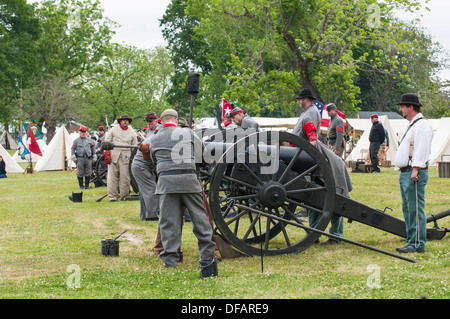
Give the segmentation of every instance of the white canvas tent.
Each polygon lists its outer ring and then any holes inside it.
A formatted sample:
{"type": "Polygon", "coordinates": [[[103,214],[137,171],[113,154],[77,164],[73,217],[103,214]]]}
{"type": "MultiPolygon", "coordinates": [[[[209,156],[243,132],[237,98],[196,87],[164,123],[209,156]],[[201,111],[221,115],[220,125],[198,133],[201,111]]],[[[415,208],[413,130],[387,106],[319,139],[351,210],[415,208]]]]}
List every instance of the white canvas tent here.
{"type": "MultiPolygon", "coordinates": [[[[369,137],[372,124],[370,119],[361,119],[356,122],[349,121],[353,127],[353,124],[358,126],[360,130],[364,129],[364,131],[355,147],[347,158],[346,160],[351,161],[355,161],[364,157],[368,155],[363,153],[362,154],[361,150],[367,150],[370,146],[369,137]]],[[[379,121],[387,132],[389,139],[389,148],[386,154],[386,160],[393,162],[394,160],[396,151],[398,147],[398,143],[399,139],[396,133],[392,127],[389,120],[387,116],[380,116],[379,121]]]]}
{"type": "Polygon", "coordinates": [[[0,154],[5,162],[6,170],[7,174],[10,173],[22,173],[25,171],[21,167],[11,156],[0,143],[0,154]]]}
{"type": "Polygon", "coordinates": [[[0,136],[0,145],[5,145],[7,149],[18,149],[18,145],[16,141],[14,139],[9,133],[10,132],[4,131],[0,136]]]}
{"type": "Polygon", "coordinates": [[[64,170],[66,161],[67,160],[71,159],[71,149],[73,142],[70,135],[65,127],[60,127],[57,131],[55,135],[52,139],[46,150],[43,154],[43,157],[38,160],[35,167],[35,171],[47,171],[64,170]]]}
{"type": "Polygon", "coordinates": [[[437,165],[437,161],[450,161],[450,118],[442,118],[440,119],[430,119],[433,128],[434,134],[432,143],[431,148],[430,165],[437,165]]]}

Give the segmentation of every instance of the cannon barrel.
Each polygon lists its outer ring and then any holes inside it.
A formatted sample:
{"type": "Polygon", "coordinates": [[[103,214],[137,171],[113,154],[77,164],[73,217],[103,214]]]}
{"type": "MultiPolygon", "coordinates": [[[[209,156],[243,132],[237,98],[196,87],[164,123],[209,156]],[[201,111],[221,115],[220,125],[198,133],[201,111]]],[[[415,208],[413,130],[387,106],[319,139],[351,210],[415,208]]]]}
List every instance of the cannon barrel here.
{"type": "MultiPolygon", "coordinates": [[[[296,154],[299,149],[292,147],[288,147],[282,146],[278,147],[273,145],[259,145],[259,151],[263,152],[266,154],[275,156],[276,159],[288,163],[296,156],[296,159],[292,166],[292,170],[298,172],[303,172],[309,169],[314,166],[316,162],[309,153],[302,151],[297,157],[296,154]]],[[[232,148],[236,144],[232,143],[210,142],[204,142],[207,151],[215,158],[219,157],[216,153],[223,154],[228,150],[232,148]]]]}

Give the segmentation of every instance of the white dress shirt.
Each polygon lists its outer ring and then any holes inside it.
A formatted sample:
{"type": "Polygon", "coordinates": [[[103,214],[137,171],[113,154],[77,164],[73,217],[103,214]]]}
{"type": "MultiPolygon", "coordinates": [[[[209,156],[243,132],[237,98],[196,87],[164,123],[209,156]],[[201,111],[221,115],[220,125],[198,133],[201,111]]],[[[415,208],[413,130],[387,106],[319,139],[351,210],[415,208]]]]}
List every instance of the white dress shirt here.
{"type": "Polygon", "coordinates": [[[394,161],[395,166],[400,168],[408,166],[414,167],[425,168],[430,158],[432,141],[434,133],[431,125],[429,121],[423,117],[422,113],[418,113],[412,120],[409,125],[409,130],[406,131],[397,150],[394,161]],[[413,151],[411,161],[409,158],[411,135],[414,134],[413,139],[413,151]],[[411,127],[415,120],[422,118],[424,119],[418,121],[411,127]]]}

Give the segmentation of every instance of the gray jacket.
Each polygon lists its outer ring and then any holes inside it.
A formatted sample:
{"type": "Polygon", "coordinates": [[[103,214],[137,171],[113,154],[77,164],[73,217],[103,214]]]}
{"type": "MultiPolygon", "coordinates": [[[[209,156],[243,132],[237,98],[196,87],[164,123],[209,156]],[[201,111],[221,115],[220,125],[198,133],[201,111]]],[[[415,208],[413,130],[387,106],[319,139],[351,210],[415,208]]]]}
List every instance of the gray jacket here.
{"type": "Polygon", "coordinates": [[[158,181],[156,191],[157,195],[180,193],[200,193],[202,189],[196,173],[196,164],[201,164],[204,147],[202,142],[194,133],[191,129],[169,126],[163,126],[151,140],[151,156],[153,161],[156,161],[156,169],[158,176],[158,181]]]}
{"type": "Polygon", "coordinates": [[[341,117],[337,114],[335,114],[331,119],[329,126],[328,135],[328,141],[330,145],[334,145],[334,149],[338,151],[341,149],[344,134],[344,123],[341,117]]]}
{"type": "Polygon", "coordinates": [[[318,108],[313,104],[312,104],[306,108],[301,114],[293,130],[293,134],[297,135],[306,139],[309,140],[307,135],[304,129],[305,124],[308,123],[313,123],[317,130],[318,133],[320,129],[321,119],[321,117],[318,108]]]}
{"type": "Polygon", "coordinates": [[[241,127],[243,129],[253,128],[254,129],[257,131],[259,131],[259,124],[247,114],[245,114],[242,120],[241,127]]]}
{"type": "Polygon", "coordinates": [[[87,137],[85,138],[81,138],[79,137],[74,140],[71,150],[71,154],[76,156],[77,157],[83,157],[92,158],[95,152],[94,143],[91,138],[87,137]]]}

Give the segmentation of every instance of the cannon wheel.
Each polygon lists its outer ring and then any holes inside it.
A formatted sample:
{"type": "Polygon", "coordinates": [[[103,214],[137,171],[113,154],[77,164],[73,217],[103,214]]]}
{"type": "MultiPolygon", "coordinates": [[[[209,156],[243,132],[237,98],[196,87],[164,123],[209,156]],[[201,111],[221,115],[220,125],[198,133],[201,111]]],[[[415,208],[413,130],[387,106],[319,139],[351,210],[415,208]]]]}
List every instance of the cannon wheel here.
{"type": "Polygon", "coordinates": [[[95,176],[103,186],[106,186],[107,184],[107,179],[108,165],[104,163],[104,155],[102,155],[97,161],[95,171],[96,176],[95,176]]]}
{"type": "Polygon", "coordinates": [[[209,195],[211,208],[216,228],[216,233],[241,252],[251,255],[276,255],[301,252],[317,241],[320,236],[317,232],[306,231],[292,224],[304,225],[307,221],[295,214],[297,208],[315,211],[319,214],[319,219],[315,228],[324,232],[330,220],[334,206],[335,188],[333,176],[329,165],[325,158],[319,151],[307,141],[295,135],[284,132],[273,132],[269,131],[252,134],[240,140],[226,151],[216,165],[210,180],[209,195]],[[287,163],[280,161],[279,169],[271,174],[258,174],[258,170],[263,166],[259,160],[255,163],[249,156],[243,156],[244,151],[248,153],[251,148],[255,154],[264,153],[262,141],[267,145],[274,146],[279,152],[281,139],[296,146],[295,156],[287,163]],[[303,172],[296,172],[291,169],[303,151],[310,156],[314,165],[303,172]],[[319,192],[323,197],[320,206],[311,206],[299,200],[295,195],[300,193],[313,195],[319,192]],[[300,180],[308,181],[308,187],[303,189],[292,189],[292,185],[300,180]],[[253,178],[238,178],[245,173],[253,178]],[[232,170],[240,170],[237,174],[232,170]]]}

